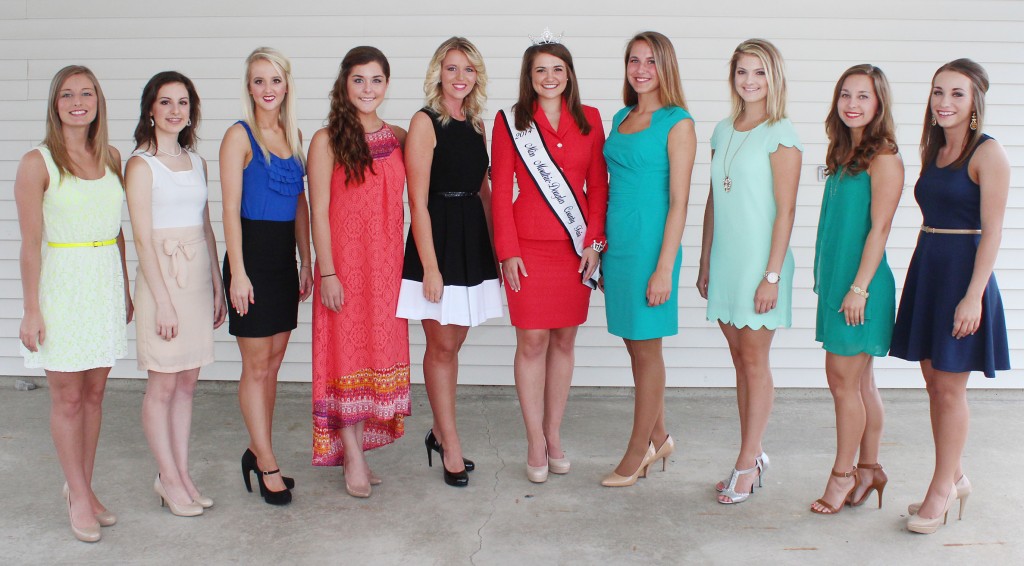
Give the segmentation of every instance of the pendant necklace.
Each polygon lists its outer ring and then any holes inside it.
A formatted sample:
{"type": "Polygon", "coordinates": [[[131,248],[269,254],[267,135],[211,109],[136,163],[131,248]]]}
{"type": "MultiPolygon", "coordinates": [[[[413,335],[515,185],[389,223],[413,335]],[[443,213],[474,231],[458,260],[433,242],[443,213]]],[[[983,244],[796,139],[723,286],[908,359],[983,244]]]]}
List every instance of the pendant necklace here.
{"type": "Polygon", "coordinates": [[[736,159],[736,156],[742,148],[747,138],[751,137],[751,133],[755,128],[750,129],[736,147],[736,153],[732,155],[732,160],[729,159],[729,149],[732,145],[732,137],[736,132],[736,128],[734,125],[729,133],[729,142],[725,146],[725,157],[722,161],[722,169],[725,173],[725,177],[722,181],[722,187],[728,193],[732,188],[732,179],[729,175],[729,168],[736,159]]]}

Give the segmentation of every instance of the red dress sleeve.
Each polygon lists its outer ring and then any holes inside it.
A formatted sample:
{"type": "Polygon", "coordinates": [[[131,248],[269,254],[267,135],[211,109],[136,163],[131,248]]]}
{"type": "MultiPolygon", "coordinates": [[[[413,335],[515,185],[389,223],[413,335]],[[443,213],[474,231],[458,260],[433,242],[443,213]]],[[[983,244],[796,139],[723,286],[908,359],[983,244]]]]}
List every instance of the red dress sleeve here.
{"type": "Polygon", "coordinates": [[[587,232],[585,238],[584,245],[589,248],[595,240],[600,241],[606,241],[605,228],[608,203],[609,182],[607,168],[603,153],[603,148],[605,141],[605,135],[599,111],[595,108],[584,107],[585,115],[591,127],[590,137],[594,140],[591,147],[592,152],[586,176],[586,190],[588,211],[587,216],[587,232]]]}
{"type": "Polygon", "coordinates": [[[492,133],[491,178],[491,209],[494,234],[495,251],[500,262],[513,257],[521,256],[513,211],[513,179],[517,155],[502,112],[498,112],[495,118],[492,133]]]}

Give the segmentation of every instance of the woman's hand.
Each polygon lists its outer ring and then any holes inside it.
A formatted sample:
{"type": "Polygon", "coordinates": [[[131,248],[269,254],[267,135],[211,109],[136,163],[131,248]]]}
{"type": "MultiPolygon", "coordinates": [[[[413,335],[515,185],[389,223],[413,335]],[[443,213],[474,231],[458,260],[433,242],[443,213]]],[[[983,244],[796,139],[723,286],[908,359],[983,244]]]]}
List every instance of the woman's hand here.
{"type": "Polygon", "coordinates": [[[127,290],[129,285],[125,284],[126,291],[125,296],[126,321],[126,325],[132,322],[134,315],[134,305],[131,297],[127,290]]]}
{"type": "Polygon", "coordinates": [[[423,289],[424,297],[430,302],[435,303],[439,303],[442,297],[444,284],[443,279],[439,271],[437,269],[424,272],[423,289]]]}
{"type": "Polygon", "coordinates": [[[214,321],[213,325],[214,329],[219,328],[225,321],[227,314],[227,308],[223,290],[219,288],[214,288],[214,321]]]}
{"type": "Polygon", "coordinates": [[[523,277],[528,277],[525,267],[521,257],[515,256],[507,259],[501,262],[501,270],[502,276],[511,291],[519,292],[521,288],[520,271],[523,277]]]}
{"type": "Polygon", "coordinates": [[[158,304],[156,307],[156,334],[166,341],[171,341],[177,336],[179,324],[175,308],[170,303],[165,304],[158,304]]]}
{"type": "Polygon", "coordinates": [[[307,266],[302,266],[299,271],[300,297],[299,295],[300,302],[307,300],[311,295],[313,291],[313,280],[311,267],[307,266]]]}
{"type": "Polygon", "coordinates": [[[254,303],[254,291],[250,280],[246,274],[232,275],[229,293],[231,306],[239,316],[245,316],[248,312],[249,306],[254,303]]]}
{"type": "Polygon", "coordinates": [[[671,295],[672,289],[672,279],[671,272],[664,272],[656,270],[649,279],[646,294],[649,308],[661,305],[668,301],[671,295]]]}
{"type": "Polygon", "coordinates": [[[46,334],[44,321],[39,311],[32,312],[26,312],[23,317],[20,328],[19,335],[22,343],[30,352],[38,352],[38,347],[44,343],[46,334]]]}
{"type": "Polygon", "coordinates": [[[337,276],[325,277],[321,276],[320,282],[320,299],[323,305],[329,310],[336,313],[339,313],[344,303],[344,292],[343,287],[337,276]]]}
{"type": "Polygon", "coordinates": [[[955,309],[952,336],[958,339],[975,334],[979,327],[982,314],[982,307],[980,298],[965,297],[959,303],[955,309]]]}
{"type": "Polygon", "coordinates": [[[762,279],[755,292],[754,301],[755,312],[758,314],[765,314],[772,310],[777,306],[778,292],[778,283],[774,284],[770,283],[766,280],[762,279]]]}
{"type": "Polygon", "coordinates": [[[866,299],[861,295],[850,290],[845,296],[839,311],[845,315],[846,324],[849,326],[856,326],[864,324],[865,319],[866,299]]]}
{"type": "Polygon", "coordinates": [[[582,280],[586,281],[590,279],[598,268],[601,260],[600,253],[590,247],[584,249],[581,260],[579,265],[578,272],[582,274],[582,280]]]}
{"type": "Polygon", "coordinates": [[[709,268],[701,266],[699,269],[696,285],[699,295],[706,300],[708,296],[709,272],[709,268]]]}

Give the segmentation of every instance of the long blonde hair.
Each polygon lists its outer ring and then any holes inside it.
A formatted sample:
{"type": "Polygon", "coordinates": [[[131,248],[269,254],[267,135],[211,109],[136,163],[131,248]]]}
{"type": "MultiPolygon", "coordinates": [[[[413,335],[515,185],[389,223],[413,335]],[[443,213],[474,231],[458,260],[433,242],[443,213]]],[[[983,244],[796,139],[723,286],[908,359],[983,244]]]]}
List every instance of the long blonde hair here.
{"type": "MultiPolygon", "coordinates": [[[[686,110],[687,105],[680,80],[680,75],[675,50],[670,40],[664,35],[658,32],[648,31],[636,34],[629,42],[626,47],[624,59],[625,64],[628,68],[631,49],[636,42],[643,41],[649,45],[653,54],[659,82],[659,92],[661,103],[667,106],[677,106],[686,110]]],[[[625,77],[623,88],[623,101],[626,106],[635,106],[638,102],[638,95],[625,77]]]]}
{"type": "Polygon", "coordinates": [[[246,58],[242,93],[243,119],[248,125],[266,161],[270,162],[270,152],[255,121],[255,103],[249,91],[250,72],[252,64],[259,60],[265,60],[272,64],[279,73],[284,77],[287,91],[279,113],[279,123],[283,128],[292,156],[305,165],[305,156],[302,148],[294,103],[296,97],[294,82],[291,71],[291,63],[281,52],[269,47],[258,47],[246,58]]]}
{"type": "Polygon", "coordinates": [[[744,55],[752,55],[757,57],[765,70],[768,87],[766,106],[768,124],[772,124],[786,118],[786,107],[787,91],[783,57],[777,48],[770,42],[764,39],[753,38],[740,43],[734,51],[730,61],[729,84],[732,103],[732,111],[731,116],[734,121],[739,117],[744,108],[744,102],[735,89],[735,76],[739,58],[744,55]]]}
{"type": "Polygon", "coordinates": [[[473,89],[463,101],[463,111],[475,130],[479,133],[484,134],[483,112],[487,97],[486,93],[487,75],[482,56],[476,47],[467,39],[463,37],[451,37],[440,45],[433,54],[428,66],[426,77],[424,81],[425,105],[439,115],[441,124],[446,126],[451,119],[451,115],[443,103],[443,91],[440,78],[443,59],[449,51],[455,50],[463,53],[476,70],[477,80],[473,89]]]}
{"type": "Polygon", "coordinates": [[[46,133],[42,144],[47,147],[58,170],[61,180],[68,175],[75,176],[71,170],[73,163],[69,155],[62,132],[62,124],[57,107],[60,92],[66,80],[73,76],[82,75],[91,81],[97,98],[96,115],[87,132],[87,147],[98,161],[114,172],[123,186],[124,182],[120,164],[114,153],[110,151],[105,97],[97,79],[91,70],[86,67],[78,65],[69,65],[58,71],[51,81],[46,122],[46,133]]]}

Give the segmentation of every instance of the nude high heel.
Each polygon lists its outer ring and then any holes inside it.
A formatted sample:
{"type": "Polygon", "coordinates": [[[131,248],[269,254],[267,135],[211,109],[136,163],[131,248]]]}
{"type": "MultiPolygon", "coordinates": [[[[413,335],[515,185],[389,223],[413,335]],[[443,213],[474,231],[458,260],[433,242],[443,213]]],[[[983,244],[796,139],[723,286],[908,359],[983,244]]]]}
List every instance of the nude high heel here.
{"type": "Polygon", "coordinates": [[[957,489],[955,484],[951,483],[949,491],[941,513],[938,517],[928,519],[916,514],[908,517],[907,524],[907,529],[912,532],[923,534],[931,534],[938,530],[938,528],[947,522],[949,510],[957,498],[957,489]]]}
{"type": "MultiPolygon", "coordinates": [[[[957,497],[960,501],[958,520],[962,520],[965,505],[967,499],[972,492],[972,486],[965,474],[956,482],[957,493],[957,497]]],[[[913,503],[908,506],[908,515],[916,515],[921,506],[921,502],[913,503]]]]}
{"type": "Polygon", "coordinates": [[[652,460],[652,463],[656,463],[660,459],[662,462],[662,471],[666,471],[667,467],[667,459],[674,451],[675,447],[675,443],[672,437],[668,435],[660,448],[658,448],[652,460]]]}
{"type": "Polygon", "coordinates": [[[656,451],[652,442],[650,443],[643,459],[635,472],[629,476],[621,476],[613,471],[601,481],[601,485],[608,487],[625,487],[634,485],[640,477],[646,477],[647,472],[649,465],[653,462],[656,451]]]}
{"type": "MultiPolygon", "coordinates": [[[[109,510],[94,514],[101,527],[109,527],[115,525],[117,521],[117,515],[109,510]]],[[[62,489],[62,494],[65,498],[69,498],[69,488],[67,482],[65,482],[62,489]]]]}
{"type": "Polygon", "coordinates": [[[203,507],[199,504],[193,501],[185,504],[178,504],[168,497],[163,487],[158,474],[154,482],[154,490],[160,498],[160,503],[162,507],[166,505],[173,515],[185,517],[193,517],[203,514],[203,507]]]}
{"type": "Polygon", "coordinates": [[[71,509],[70,494],[69,489],[64,492],[65,502],[66,500],[69,516],[69,521],[72,532],[76,539],[83,542],[98,542],[101,538],[101,532],[99,523],[82,528],[76,527],[74,523],[71,509]]]}

